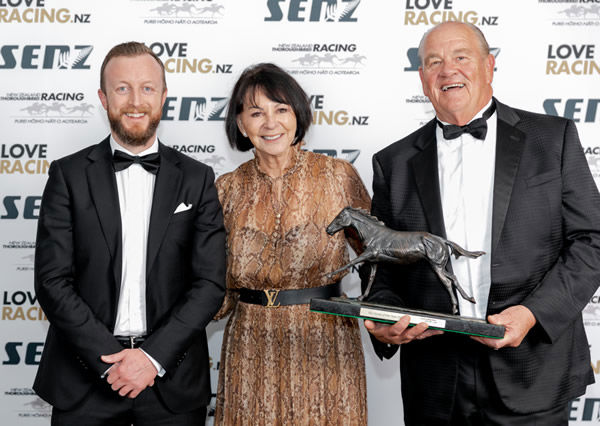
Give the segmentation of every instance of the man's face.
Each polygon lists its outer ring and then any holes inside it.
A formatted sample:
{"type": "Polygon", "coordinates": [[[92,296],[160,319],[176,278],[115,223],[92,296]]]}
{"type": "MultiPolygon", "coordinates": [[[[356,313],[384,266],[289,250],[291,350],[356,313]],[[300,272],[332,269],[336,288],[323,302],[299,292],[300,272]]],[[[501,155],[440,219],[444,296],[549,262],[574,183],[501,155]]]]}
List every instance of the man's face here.
{"type": "Polygon", "coordinates": [[[431,101],[439,119],[452,124],[463,125],[470,121],[489,101],[492,95],[492,89],[491,85],[495,60],[493,55],[483,53],[477,38],[470,28],[458,23],[449,23],[441,26],[429,34],[423,47],[423,63],[419,70],[424,93],[431,101]]]}
{"type": "Polygon", "coordinates": [[[162,107],[165,101],[167,92],[163,85],[162,70],[154,58],[147,54],[130,57],[120,56],[112,58],[108,63],[104,71],[105,88],[106,92],[98,91],[99,96],[103,106],[107,112],[112,132],[117,142],[133,151],[140,151],[144,149],[146,144],[155,139],[156,131],[162,115],[162,107]]]}

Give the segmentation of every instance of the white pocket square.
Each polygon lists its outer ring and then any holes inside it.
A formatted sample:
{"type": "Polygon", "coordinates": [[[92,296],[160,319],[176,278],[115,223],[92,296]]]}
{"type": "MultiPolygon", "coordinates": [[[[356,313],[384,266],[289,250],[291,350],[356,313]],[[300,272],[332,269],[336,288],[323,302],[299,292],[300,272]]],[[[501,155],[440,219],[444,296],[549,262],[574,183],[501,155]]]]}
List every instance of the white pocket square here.
{"type": "Polygon", "coordinates": [[[182,202],[183,203],[180,203],[174,212],[174,214],[180,213],[188,210],[192,208],[192,204],[186,204],[182,202]]]}

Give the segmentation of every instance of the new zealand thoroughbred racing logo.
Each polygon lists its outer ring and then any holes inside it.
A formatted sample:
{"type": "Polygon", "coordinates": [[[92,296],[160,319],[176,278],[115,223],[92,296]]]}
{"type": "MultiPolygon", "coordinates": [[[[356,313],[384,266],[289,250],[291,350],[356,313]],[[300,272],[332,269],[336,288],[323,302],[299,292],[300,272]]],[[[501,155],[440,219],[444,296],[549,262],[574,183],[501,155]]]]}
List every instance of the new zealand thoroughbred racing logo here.
{"type": "Polygon", "coordinates": [[[367,56],[361,53],[356,43],[335,43],[325,42],[310,44],[312,43],[299,43],[290,42],[286,43],[281,43],[272,47],[272,51],[277,53],[282,56],[286,55],[289,61],[287,68],[293,74],[316,74],[323,75],[327,74],[340,75],[344,74],[351,75],[357,75],[368,65],[367,56]]]}
{"type": "Polygon", "coordinates": [[[596,19],[600,19],[600,5],[595,4],[588,7],[576,5],[573,5],[565,9],[558,12],[558,13],[563,14],[568,18],[596,19]]]}
{"type": "MultiPolygon", "coordinates": [[[[48,101],[48,96],[38,94],[30,100],[24,105],[15,108],[15,112],[11,117],[16,124],[54,124],[58,123],[69,124],[86,124],[91,117],[95,115],[96,106],[85,101],[83,95],[79,94],[71,100],[66,97],[58,96],[57,100],[52,100],[48,101]]],[[[24,101],[24,99],[15,98],[10,100],[24,101]]]]}
{"type": "Polygon", "coordinates": [[[202,158],[198,158],[198,160],[212,167],[214,172],[217,177],[224,172],[224,167],[226,163],[226,158],[222,156],[215,154],[210,155],[212,156],[202,158]]]}
{"type": "Polygon", "coordinates": [[[594,4],[589,6],[574,4],[570,6],[557,11],[559,17],[552,20],[552,25],[563,26],[561,25],[594,26],[600,26],[600,4],[594,4]]]}
{"type": "Polygon", "coordinates": [[[51,416],[51,405],[39,398],[31,388],[11,388],[3,393],[5,397],[16,398],[10,401],[11,406],[14,408],[19,418],[46,418],[51,416]],[[22,403],[22,399],[33,397],[35,399],[22,403]]]}
{"type": "Polygon", "coordinates": [[[596,183],[596,185],[600,187],[600,155],[590,154],[586,153],[586,157],[588,164],[589,167],[593,177],[596,183]]]}
{"type": "Polygon", "coordinates": [[[190,3],[188,3],[177,5],[170,3],[164,3],[160,6],[148,10],[160,16],[179,17],[187,16],[185,17],[192,17],[201,16],[213,18],[222,17],[223,15],[224,6],[215,3],[204,7],[197,7],[190,3]]]}
{"type": "Polygon", "coordinates": [[[220,176],[224,172],[224,168],[226,164],[226,158],[217,154],[213,154],[207,157],[203,157],[202,155],[196,154],[192,154],[186,154],[197,160],[205,164],[210,166],[213,170],[216,177],[220,176]]]}
{"type": "Polygon", "coordinates": [[[323,65],[331,67],[350,67],[354,68],[365,65],[366,56],[358,54],[354,54],[346,57],[340,57],[337,55],[331,53],[327,53],[322,55],[308,53],[290,61],[297,63],[301,66],[306,67],[314,67],[319,68],[323,66],[323,65]]]}
{"type": "Polygon", "coordinates": [[[590,302],[585,307],[582,312],[583,319],[584,325],[588,327],[592,326],[596,326],[600,325],[600,307],[595,299],[598,297],[594,296],[590,302]]]}
{"type": "Polygon", "coordinates": [[[78,105],[69,107],[64,102],[53,102],[49,104],[38,102],[34,103],[19,110],[24,111],[29,116],[49,117],[53,116],[66,117],[76,117],[93,116],[92,112],[95,110],[95,106],[86,102],[82,102],[78,105]]]}
{"type": "Polygon", "coordinates": [[[199,6],[190,2],[167,2],[163,1],[160,5],[150,8],[144,18],[144,24],[217,24],[224,16],[225,7],[221,4],[213,3],[207,4],[203,2],[199,6]]]}

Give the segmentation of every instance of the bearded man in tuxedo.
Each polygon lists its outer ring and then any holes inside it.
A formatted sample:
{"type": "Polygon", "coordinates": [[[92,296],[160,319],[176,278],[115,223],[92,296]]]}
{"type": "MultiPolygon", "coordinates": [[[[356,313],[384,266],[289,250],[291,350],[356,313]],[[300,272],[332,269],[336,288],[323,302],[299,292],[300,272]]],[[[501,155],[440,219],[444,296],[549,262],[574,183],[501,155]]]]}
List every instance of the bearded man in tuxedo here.
{"type": "MultiPolygon", "coordinates": [[[[435,109],[436,117],[420,129],[374,155],[372,212],[390,228],[403,231],[426,231],[448,238],[470,251],[484,250],[487,254],[477,259],[452,259],[451,269],[467,292],[475,297],[476,305],[459,297],[460,315],[480,318],[506,327],[505,337],[499,340],[428,330],[424,323],[409,328],[407,316],[391,326],[364,321],[379,357],[391,357],[402,344],[400,355],[405,421],[407,425],[470,425],[493,424],[520,425],[567,425],[569,401],[582,394],[594,378],[581,312],[600,284],[600,197],[588,167],[573,121],[529,112],[507,106],[493,97],[492,83],[495,61],[483,34],[475,25],[447,21],[426,32],[418,49],[421,62],[419,72],[424,92],[435,109]]],[[[452,313],[449,296],[426,262],[408,266],[380,264],[369,301],[440,312],[452,313]]]]}
{"type": "Polygon", "coordinates": [[[210,395],[209,361],[205,328],[222,303],[224,292],[225,260],[225,232],[212,169],[162,144],[157,138],[157,131],[167,93],[164,66],[158,57],[142,43],[128,42],[113,47],[102,63],[99,96],[108,116],[112,133],[103,141],[52,163],[43,196],[38,226],[35,262],[35,287],[37,296],[50,324],[34,387],[39,396],[53,405],[52,425],[204,425],[210,395]]]}

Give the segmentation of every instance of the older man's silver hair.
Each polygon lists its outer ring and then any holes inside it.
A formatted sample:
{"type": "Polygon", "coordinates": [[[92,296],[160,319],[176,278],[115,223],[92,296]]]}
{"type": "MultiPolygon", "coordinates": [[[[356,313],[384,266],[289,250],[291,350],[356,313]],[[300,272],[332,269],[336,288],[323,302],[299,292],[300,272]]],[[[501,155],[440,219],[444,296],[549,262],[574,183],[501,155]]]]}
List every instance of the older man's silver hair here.
{"type": "Polygon", "coordinates": [[[438,24],[426,31],[421,40],[418,49],[418,54],[420,61],[422,67],[423,63],[423,51],[425,42],[428,36],[435,30],[442,25],[452,22],[464,25],[471,29],[478,41],[480,46],[482,55],[485,57],[490,53],[490,49],[487,41],[484,35],[480,29],[476,26],[470,23],[462,22],[449,21],[442,23],[438,24]]]}

